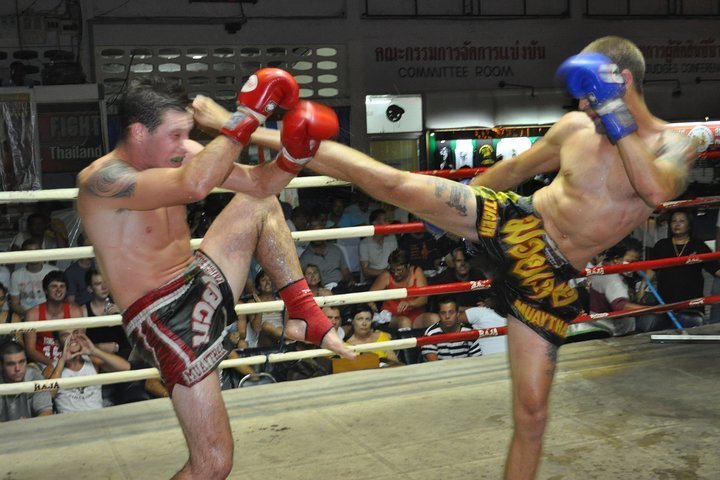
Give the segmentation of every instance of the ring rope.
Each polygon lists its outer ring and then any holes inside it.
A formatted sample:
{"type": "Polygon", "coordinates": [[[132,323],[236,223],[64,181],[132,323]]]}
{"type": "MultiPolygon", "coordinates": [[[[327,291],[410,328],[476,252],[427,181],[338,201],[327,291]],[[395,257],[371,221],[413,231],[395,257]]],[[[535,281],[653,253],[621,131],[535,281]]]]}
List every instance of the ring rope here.
{"type": "MultiPolygon", "coordinates": [[[[304,241],[327,240],[346,238],[365,237],[377,234],[392,234],[420,232],[425,230],[424,224],[420,221],[407,223],[372,226],[374,225],[313,230],[297,232],[291,232],[292,240],[304,241]]],[[[93,247],[88,246],[76,247],[6,252],[0,252],[0,264],[7,264],[59,260],[71,260],[79,258],[91,258],[95,256],[93,247]]],[[[191,239],[191,248],[196,249],[200,246],[202,238],[191,239]]]]}
{"type": "MultiPolygon", "coordinates": [[[[0,396],[80,387],[128,382],[160,377],[159,371],[153,367],[143,369],[75,377],[6,384],[0,384],[0,396]]],[[[454,341],[465,341],[474,340],[478,338],[505,335],[507,331],[507,327],[499,326],[490,328],[461,332],[395,340],[351,346],[348,347],[358,353],[379,350],[396,350],[413,348],[417,346],[454,341]]],[[[336,355],[329,349],[315,349],[303,351],[280,353],[276,353],[226,360],[220,363],[219,368],[223,369],[246,365],[261,365],[267,363],[276,363],[336,355]]]]}
{"type": "MultiPolygon", "coordinates": [[[[459,282],[421,287],[414,287],[373,291],[316,297],[315,300],[320,307],[327,306],[340,306],[375,301],[380,301],[418,296],[447,294],[487,289],[492,283],[488,280],[476,280],[478,281],[459,282]]],[[[92,328],[121,325],[123,320],[120,314],[93,317],[79,317],[63,319],[0,324],[0,335],[20,333],[32,331],[39,332],[66,330],[78,328],[92,328]]],[[[236,313],[241,314],[263,313],[281,311],[285,308],[282,300],[275,301],[239,304],[235,306],[236,313]]]]}

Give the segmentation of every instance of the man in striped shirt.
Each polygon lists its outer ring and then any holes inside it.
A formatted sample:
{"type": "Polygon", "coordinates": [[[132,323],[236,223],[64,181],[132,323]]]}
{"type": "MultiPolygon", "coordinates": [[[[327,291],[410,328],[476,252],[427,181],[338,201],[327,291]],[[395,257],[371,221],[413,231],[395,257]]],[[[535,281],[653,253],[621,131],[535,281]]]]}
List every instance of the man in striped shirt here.
{"type": "MultiPolygon", "coordinates": [[[[447,342],[422,346],[421,353],[424,361],[429,361],[446,360],[456,358],[473,357],[483,355],[478,341],[457,341],[455,342],[447,342]]],[[[443,298],[438,303],[438,312],[440,320],[432,325],[426,330],[425,335],[428,336],[468,331],[473,330],[461,324],[458,317],[458,307],[456,301],[452,298],[443,298]]]]}

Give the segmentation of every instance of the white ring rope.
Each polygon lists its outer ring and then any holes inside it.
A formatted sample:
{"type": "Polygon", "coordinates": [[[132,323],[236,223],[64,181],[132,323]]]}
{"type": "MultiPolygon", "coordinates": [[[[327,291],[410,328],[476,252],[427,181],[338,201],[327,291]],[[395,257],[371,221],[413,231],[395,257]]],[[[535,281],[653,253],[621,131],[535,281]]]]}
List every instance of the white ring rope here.
{"type": "MultiPolygon", "coordinates": [[[[91,258],[95,256],[93,247],[88,246],[76,247],[6,252],[0,252],[0,264],[10,264],[45,261],[66,260],[72,260],[80,258],[91,258]]],[[[292,240],[303,241],[329,240],[373,236],[377,228],[371,225],[363,226],[337,228],[291,232],[292,240]]],[[[191,248],[196,249],[200,246],[202,239],[191,239],[191,248]]],[[[416,223],[407,223],[408,230],[415,230],[416,223]]],[[[402,231],[399,225],[393,225],[396,231],[402,231]]]]}
{"type": "MultiPolygon", "coordinates": [[[[152,378],[160,378],[159,371],[155,368],[145,368],[145,369],[106,373],[77,377],[53,379],[5,384],[0,384],[0,396],[63,389],[75,388],[93,385],[111,384],[142,380],[152,378]]],[[[329,349],[315,349],[309,350],[253,356],[222,361],[219,366],[220,370],[245,365],[260,365],[268,363],[278,363],[319,357],[337,355],[329,349]]],[[[419,344],[420,338],[407,338],[403,339],[349,346],[353,350],[358,353],[381,350],[396,350],[413,348],[419,344]]],[[[475,338],[496,336],[505,334],[503,327],[474,330],[475,338]]],[[[425,344],[446,342],[447,335],[437,335],[438,338],[428,337],[421,337],[425,344]]],[[[466,336],[469,332],[458,332],[457,335],[466,336]]]]}
{"type": "MultiPolygon", "coordinates": [[[[17,203],[32,203],[42,201],[71,201],[76,199],[78,194],[78,188],[64,188],[62,189],[30,190],[26,191],[20,191],[0,192],[0,204],[17,203]]],[[[290,189],[301,188],[310,188],[340,186],[350,185],[350,182],[339,180],[332,177],[324,176],[309,176],[307,177],[297,177],[290,181],[286,188],[290,189]]],[[[212,193],[236,193],[230,190],[215,188],[212,193]]]]}

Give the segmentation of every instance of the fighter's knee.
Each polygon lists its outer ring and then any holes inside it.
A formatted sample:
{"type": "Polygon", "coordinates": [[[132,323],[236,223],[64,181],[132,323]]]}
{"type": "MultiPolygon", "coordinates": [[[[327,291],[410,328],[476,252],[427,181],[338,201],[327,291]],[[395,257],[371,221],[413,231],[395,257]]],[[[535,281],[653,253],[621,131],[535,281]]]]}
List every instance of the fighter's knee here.
{"type": "Polygon", "coordinates": [[[515,406],[515,419],[516,427],[526,435],[536,437],[542,437],[546,426],[549,415],[549,410],[547,402],[539,398],[527,397],[517,402],[515,406]]]}

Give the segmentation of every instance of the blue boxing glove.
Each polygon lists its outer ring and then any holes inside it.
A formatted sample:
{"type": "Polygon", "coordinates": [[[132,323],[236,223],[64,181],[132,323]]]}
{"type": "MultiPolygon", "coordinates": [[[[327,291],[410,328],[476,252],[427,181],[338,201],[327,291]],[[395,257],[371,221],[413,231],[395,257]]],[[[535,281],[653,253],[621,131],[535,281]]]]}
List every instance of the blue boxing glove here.
{"type": "Polygon", "coordinates": [[[625,82],[617,66],[607,56],[597,53],[583,53],[568,58],[559,68],[556,73],[556,77],[565,82],[568,92],[576,99],[587,98],[591,106],[600,118],[607,136],[613,144],[622,138],[636,131],[637,126],[633,117],[622,98],[626,90],[625,82]]]}

